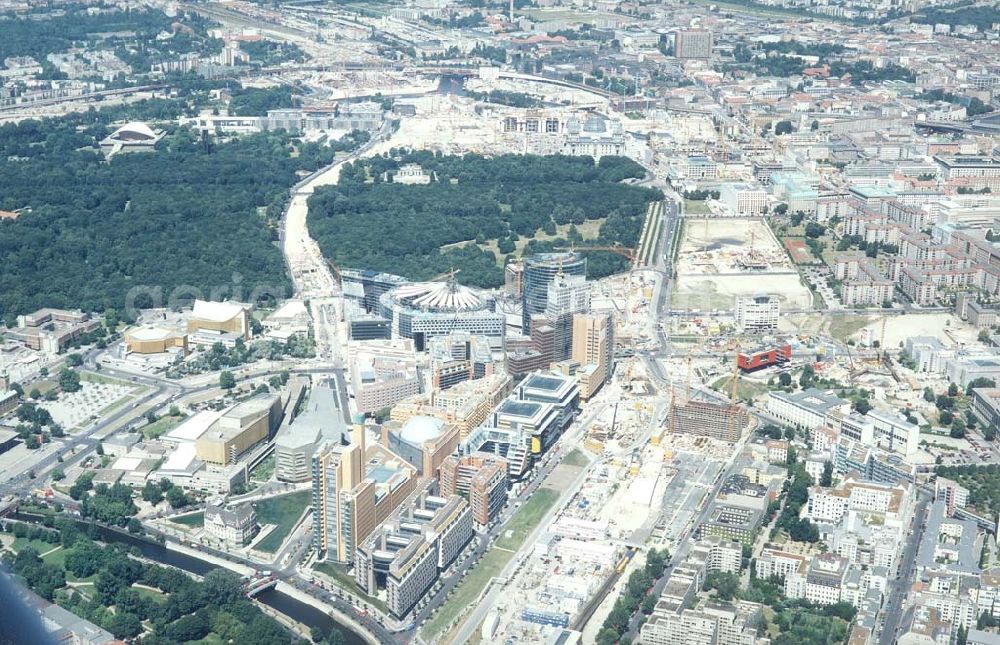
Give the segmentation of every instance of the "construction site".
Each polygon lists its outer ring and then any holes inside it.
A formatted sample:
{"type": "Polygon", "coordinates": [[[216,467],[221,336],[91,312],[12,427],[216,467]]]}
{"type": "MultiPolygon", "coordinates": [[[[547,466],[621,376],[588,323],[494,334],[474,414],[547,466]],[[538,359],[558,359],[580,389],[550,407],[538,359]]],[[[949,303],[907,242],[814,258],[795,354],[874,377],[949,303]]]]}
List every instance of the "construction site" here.
{"type": "Polygon", "coordinates": [[[794,309],[810,307],[812,297],[788,257],[787,253],[775,237],[764,220],[753,218],[718,218],[692,219],[685,219],[676,262],[676,284],[671,305],[676,309],[707,312],[732,310],[735,296],[756,294],[766,284],[766,291],[780,298],[783,307],[794,309]]]}

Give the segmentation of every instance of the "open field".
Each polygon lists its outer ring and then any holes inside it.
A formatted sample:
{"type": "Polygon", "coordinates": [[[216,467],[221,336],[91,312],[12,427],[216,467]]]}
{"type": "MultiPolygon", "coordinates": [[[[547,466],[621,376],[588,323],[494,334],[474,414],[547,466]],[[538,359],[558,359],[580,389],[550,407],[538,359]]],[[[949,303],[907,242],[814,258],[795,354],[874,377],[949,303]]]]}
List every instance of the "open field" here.
{"type": "Polygon", "coordinates": [[[803,285],[798,273],[783,273],[777,274],[756,273],[752,274],[718,276],[698,275],[678,275],[672,295],[671,307],[695,311],[733,310],[736,295],[751,295],[763,292],[778,296],[783,308],[808,308],[812,302],[811,292],[803,285]]]}
{"type": "MultiPolygon", "coordinates": [[[[945,344],[956,343],[971,344],[977,342],[978,330],[949,313],[927,313],[925,314],[907,314],[888,317],[885,327],[885,345],[889,348],[896,348],[908,338],[916,336],[932,336],[940,338],[945,344]]],[[[875,316],[867,327],[875,339],[881,338],[882,330],[881,317],[875,316]]]]}
{"type": "MultiPolygon", "coordinates": [[[[916,336],[933,336],[941,338],[946,344],[975,343],[978,332],[970,325],[960,320],[950,313],[924,313],[889,314],[885,316],[885,345],[889,348],[896,348],[908,338],[916,336]]],[[[849,340],[862,341],[862,333],[865,329],[872,340],[880,340],[882,336],[883,317],[877,308],[869,314],[831,315],[808,314],[788,316],[785,322],[798,333],[827,334],[843,342],[849,340]]]]}
{"type": "MultiPolygon", "coordinates": [[[[737,397],[740,399],[755,398],[768,392],[773,389],[766,384],[744,378],[741,378],[737,385],[737,397]]],[[[717,379],[710,386],[717,391],[729,395],[731,388],[732,376],[725,376],[717,379]]]]}
{"type": "Polygon", "coordinates": [[[693,200],[685,199],[683,204],[684,214],[706,214],[711,213],[706,200],[693,200]]]}
{"type": "MultiPolygon", "coordinates": [[[[523,505],[506,525],[505,529],[497,539],[492,549],[485,553],[456,588],[454,594],[425,625],[421,633],[425,640],[430,640],[464,612],[486,587],[490,580],[499,574],[522,546],[526,538],[560,497],[560,491],[542,486],[523,505]]],[[[580,467],[568,466],[575,471],[580,467]]]]}
{"type": "Polygon", "coordinates": [[[570,466],[583,467],[589,464],[590,460],[577,448],[575,448],[564,457],[562,463],[570,466]]]}
{"type": "Polygon", "coordinates": [[[204,514],[203,510],[198,512],[169,518],[169,521],[178,524],[194,528],[201,528],[204,524],[204,514]]]}
{"type": "Polygon", "coordinates": [[[298,492],[258,501],[254,505],[260,525],[269,524],[275,525],[268,535],[259,541],[253,548],[268,553],[275,552],[292,530],[305,509],[309,505],[311,491],[298,491],[298,492]]]}
{"type": "Polygon", "coordinates": [[[729,310],[733,308],[736,296],[765,292],[777,296],[785,308],[809,308],[813,298],[788,258],[787,252],[774,236],[764,220],[752,218],[717,218],[713,219],[686,219],[676,263],[677,277],[672,297],[672,307],[696,311],[729,310]]]}
{"type": "Polygon", "coordinates": [[[315,571],[321,572],[333,579],[338,586],[349,591],[353,594],[362,597],[371,604],[377,607],[384,612],[388,612],[388,609],[384,601],[376,597],[365,594],[357,584],[353,576],[349,575],[343,566],[330,562],[320,562],[313,566],[315,571]]]}
{"type": "Polygon", "coordinates": [[[503,549],[517,550],[546,513],[558,499],[560,492],[551,488],[541,487],[528,499],[508,523],[500,537],[496,540],[495,547],[503,549]]]}
{"type": "Polygon", "coordinates": [[[457,588],[455,593],[425,625],[421,633],[425,640],[429,640],[439,633],[468,608],[492,578],[499,574],[513,555],[511,552],[493,549],[485,554],[457,588]]]}
{"type": "Polygon", "coordinates": [[[152,423],[142,427],[141,431],[146,439],[155,439],[170,431],[187,418],[183,415],[173,416],[169,415],[165,415],[152,423]]]}

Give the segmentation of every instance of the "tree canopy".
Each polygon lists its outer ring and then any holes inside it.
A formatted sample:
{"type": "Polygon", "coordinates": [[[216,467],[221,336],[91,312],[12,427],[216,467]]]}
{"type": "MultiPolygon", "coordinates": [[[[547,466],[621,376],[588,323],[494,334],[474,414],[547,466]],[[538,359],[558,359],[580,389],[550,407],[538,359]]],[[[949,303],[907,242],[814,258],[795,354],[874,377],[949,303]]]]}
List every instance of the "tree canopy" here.
{"type": "MultiPolygon", "coordinates": [[[[356,162],[342,168],[339,184],[319,190],[310,199],[309,229],[323,251],[340,265],[393,272],[415,279],[428,279],[453,267],[462,270],[457,280],[474,286],[495,287],[503,283],[502,264],[487,244],[476,244],[496,239],[501,253],[511,253],[516,239],[533,237],[541,229],[554,230],[554,226],[603,219],[596,245],[636,245],[648,202],[663,197],[658,191],[622,184],[622,179],[643,177],[642,167],[623,157],[604,157],[596,165],[590,157],[511,155],[487,158],[478,155],[442,156],[427,152],[394,153],[356,162]],[[417,163],[434,178],[429,185],[394,184],[390,178],[402,164],[417,163]]],[[[526,252],[546,250],[566,239],[529,246],[526,252]]],[[[622,269],[618,264],[611,264],[603,275],[622,269]]]]}
{"type": "MultiPolygon", "coordinates": [[[[298,143],[282,132],[246,136],[222,145],[200,142],[190,130],[175,127],[152,153],[119,154],[106,161],[96,148],[97,142],[111,131],[104,114],[93,112],[60,118],[3,125],[0,132],[0,209],[21,211],[18,219],[0,222],[0,254],[5,260],[0,279],[0,316],[6,318],[42,307],[80,308],[91,311],[184,303],[197,295],[248,299],[252,291],[279,296],[287,293],[289,283],[281,254],[276,245],[278,219],[299,171],[312,170],[330,162],[338,147],[298,143]]],[[[365,138],[350,139],[351,147],[365,138]]]]}

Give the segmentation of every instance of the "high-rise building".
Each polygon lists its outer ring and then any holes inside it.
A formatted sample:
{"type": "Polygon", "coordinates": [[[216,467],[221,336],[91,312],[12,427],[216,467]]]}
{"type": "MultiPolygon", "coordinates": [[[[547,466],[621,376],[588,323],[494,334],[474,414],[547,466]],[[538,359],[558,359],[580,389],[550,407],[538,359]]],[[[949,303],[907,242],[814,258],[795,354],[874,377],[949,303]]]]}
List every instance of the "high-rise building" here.
{"type": "Polygon", "coordinates": [[[670,416],[671,426],[674,432],[705,436],[724,441],[735,442],[739,440],[748,420],[748,416],[746,410],[739,406],[726,404],[721,405],[702,401],[691,400],[684,404],[675,406],[671,411],[670,416]]]}
{"type": "Polygon", "coordinates": [[[396,510],[416,490],[416,470],[408,463],[381,445],[366,446],[364,427],[357,425],[352,430],[351,444],[332,442],[323,445],[313,457],[313,495],[314,549],[327,559],[342,562],[353,562],[356,547],[396,510]]]}
{"type": "Polygon", "coordinates": [[[503,458],[487,453],[474,453],[464,457],[451,455],[441,464],[439,482],[441,496],[459,495],[467,499],[471,507],[474,521],[481,525],[487,524],[499,514],[507,499],[507,463],[503,458]]]}
{"type": "Polygon", "coordinates": [[[586,276],[586,257],[574,252],[563,252],[561,253],[548,253],[532,255],[524,258],[522,281],[523,293],[522,326],[523,333],[530,330],[531,316],[545,313],[548,297],[548,286],[560,273],[566,276],[586,276]]]}
{"type": "Polygon", "coordinates": [[[590,286],[585,277],[580,275],[568,276],[558,273],[548,287],[545,317],[555,333],[555,341],[551,361],[561,361],[570,357],[573,343],[573,318],[575,314],[588,312],[590,307],[590,286]]]}
{"type": "Polygon", "coordinates": [[[521,262],[511,262],[505,266],[505,285],[504,289],[507,294],[515,298],[521,298],[523,289],[523,273],[524,267],[521,262]]]}
{"type": "Polygon", "coordinates": [[[468,504],[458,496],[434,496],[426,488],[395,516],[357,547],[355,558],[355,578],[359,586],[368,593],[374,595],[378,589],[386,589],[386,606],[394,616],[401,617],[407,614],[434,583],[440,572],[448,567],[474,535],[472,512],[468,504]]]}
{"type": "MultiPolygon", "coordinates": [[[[576,314],[573,319],[572,350],[571,359],[583,366],[592,365],[596,366],[596,379],[598,386],[607,381],[611,374],[613,367],[614,345],[614,328],[611,314],[576,314]]],[[[592,394],[592,390],[588,390],[588,396],[592,394]]]]}
{"type": "Polygon", "coordinates": [[[707,59],[711,57],[713,46],[713,37],[712,32],[705,30],[679,30],[675,32],[674,53],[675,57],[682,59],[707,59]]]}
{"type": "Polygon", "coordinates": [[[348,507],[344,502],[350,492],[361,483],[362,465],[364,458],[364,427],[357,426],[352,434],[355,440],[350,445],[327,444],[313,458],[313,492],[314,544],[318,552],[327,552],[328,556],[339,561],[348,561],[359,539],[356,535],[354,523],[347,515],[348,507]]]}

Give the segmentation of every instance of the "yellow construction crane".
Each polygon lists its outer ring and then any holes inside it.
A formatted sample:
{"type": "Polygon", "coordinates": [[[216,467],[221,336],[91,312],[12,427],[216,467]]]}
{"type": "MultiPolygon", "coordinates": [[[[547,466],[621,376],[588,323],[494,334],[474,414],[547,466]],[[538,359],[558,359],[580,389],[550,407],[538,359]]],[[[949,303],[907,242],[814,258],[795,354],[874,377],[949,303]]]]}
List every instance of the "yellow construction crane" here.
{"type": "Polygon", "coordinates": [[[885,333],[886,329],[887,317],[883,312],[881,322],[881,330],[879,344],[879,350],[878,354],[879,358],[879,364],[884,363],[885,359],[885,333]]]}
{"type": "Polygon", "coordinates": [[[432,278],[428,281],[433,282],[439,281],[446,278],[448,282],[454,282],[455,276],[461,271],[460,267],[459,269],[452,268],[432,278]]]}
{"type": "Polygon", "coordinates": [[[742,428],[733,426],[740,426],[742,417],[738,400],[738,388],[740,372],[739,367],[739,361],[740,343],[737,342],[735,348],[734,370],[731,378],[729,395],[730,401],[729,421],[730,425],[729,432],[730,437],[738,434],[742,434],[742,428]]]}
{"type": "Polygon", "coordinates": [[[686,389],[686,401],[690,401],[692,397],[692,353],[693,349],[689,348],[686,360],[686,377],[685,381],[686,389]]]}
{"type": "Polygon", "coordinates": [[[636,255],[636,250],[630,247],[618,246],[580,246],[572,245],[568,247],[556,247],[555,250],[562,251],[567,250],[573,252],[603,251],[616,253],[623,256],[634,262],[636,255]]]}
{"type": "Polygon", "coordinates": [[[335,281],[338,287],[341,286],[342,282],[341,270],[331,259],[327,258],[326,261],[331,271],[335,281]]]}
{"type": "Polygon", "coordinates": [[[735,356],[733,373],[731,379],[729,396],[730,394],[730,402],[734,405],[736,404],[738,399],[739,369],[739,361],[740,343],[737,341],[735,348],[735,356]]]}

